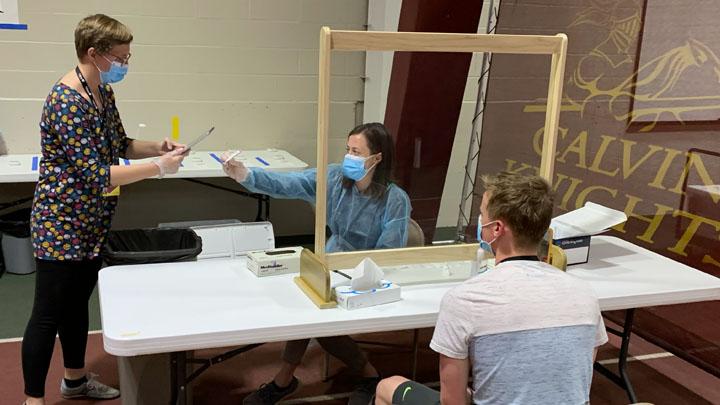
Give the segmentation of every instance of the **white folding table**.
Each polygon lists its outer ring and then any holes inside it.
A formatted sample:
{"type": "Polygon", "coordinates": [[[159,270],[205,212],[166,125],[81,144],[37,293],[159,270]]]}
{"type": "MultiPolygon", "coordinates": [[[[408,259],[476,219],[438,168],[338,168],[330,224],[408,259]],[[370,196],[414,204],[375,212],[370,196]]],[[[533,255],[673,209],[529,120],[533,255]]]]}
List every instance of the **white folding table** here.
{"type": "MultiPolygon", "coordinates": [[[[207,186],[253,198],[258,201],[258,212],[256,216],[256,221],[268,220],[269,214],[269,196],[261,194],[249,193],[197,180],[199,178],[227,177],[222,168],[221,156],[223,152],[217,151],[193,151],[185,158],[179,171],[174,174],[168,174],[163,178],[174,179],[182,179],[207,186]]],[[[277,149],[265,149],[243,151],[236,157],[248,167],[258,167],[271,171],[282,172],[303,170],[308,167],[306,163],[286,151],[277,149]]],[[[41,156],[37,154],[11,154],[9,155],[0,155],[0,183],[11,183],[36,182],[39,176],[38,169],[41,156]]],[[[129,160],[121,159],[119,164],[128,165],[148,162],[152,159],[129,160]]],[[[13,202],[1,204],[5,206],[12,206],[30,200],[32,196],[13,202]]]]}
{"type": "MultiPolygon", "coordinates": [[[[294,285],[291,275],[257,278],[246,268],[243,259],[108,267],[100,271],[98,285],[99,289],[105,351],[116,356],[135,356],[147,354],[170,353],[174,365],[171,369],[173,403],[183,404],[186,385],[196,374],[186,377],[185,352],[201,349],[256,344],[305,338],[434,327],[442,295],[458,283],[404,286],[400,302],[350,311],[339,308],[320,310],[294,285]]],[[[601,310],[628,310],[623,333],[621,376],[612,380],[624,386],[634,402],[634,395],[624,368],[632,323],[633,308],[695,302],[720,299],[720,279],[614,237],[594,236],[591,243],[590,262],[571,266],[567,273],[589,282],[599,297],[601,310]]]]}
{"type": "MultiPolygon", "coordinates": [[[[260,167],[272,171],[293,171],[305,169],[309,165],[284,150],[272,149],[264,150],[250,150],[241,152],[238,157],[247,167],[260,167]]],[[[36,182],[38,178],[38,169],[41,156],[37,154],[12,154],[8,155],[0,155],[0,183],[36,182]]],[[[164,178],[185,178],[222,177],[226,176],[222,169],[222,162],[220,157],[223,152],[215,151],[192,151],[184,160],[182,166],[177,174],[169,174],[164,178]]],[[[128,165],[150,161],[150,159],[133,160],[121,159],[121,164],[128,165]]]]}

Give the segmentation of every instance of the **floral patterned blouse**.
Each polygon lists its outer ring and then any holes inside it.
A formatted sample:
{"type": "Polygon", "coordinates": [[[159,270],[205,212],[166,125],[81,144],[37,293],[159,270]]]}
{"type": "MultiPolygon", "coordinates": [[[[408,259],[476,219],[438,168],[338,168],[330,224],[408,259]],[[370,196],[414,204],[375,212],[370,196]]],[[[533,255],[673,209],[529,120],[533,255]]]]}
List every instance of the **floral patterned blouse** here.
{"type": "Polygon", "coordinates": [[[131,139],[127,138],[116,106],[112,88],[108,85],[100,86],[102,112],[97,111],[78,91],[59,82],[53,87],[44,104],[40,125],[42,156],[39,165],[39,177],[34,196],[31,220],[32,239],[35,257],[44,260],[69,260],[78,261],[99,257],[108,233],[117,202],[117,197],[103,197],[104,192],[110,185],[110,166],[119,163],[119,158],[124,157],[131,139]]]}

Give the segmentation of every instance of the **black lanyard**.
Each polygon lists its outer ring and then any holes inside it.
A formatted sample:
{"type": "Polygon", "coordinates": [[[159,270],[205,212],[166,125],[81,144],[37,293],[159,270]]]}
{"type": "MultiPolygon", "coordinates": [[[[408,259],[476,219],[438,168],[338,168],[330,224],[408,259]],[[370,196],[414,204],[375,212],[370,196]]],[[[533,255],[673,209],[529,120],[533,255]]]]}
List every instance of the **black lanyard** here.
{"type": "MultiPolygon", "coordinates": [[[[102,111],[98,108],[98,105],[90,88],[84,76],[78,66],[75,69],[76,74],[84,89],[87,93],[93,106],[97,112],[103,131],[107,134],[105,124],[104,126],[106,115],[106,108],[103,108],[102,111]]],[[[113,149],[111,146],[110,150],[111,152],[110,156],[111,162],[114,162],[115,160],[113,153],[113,149]]]]}
{"type": "MultiPolygon", "coordinates": [[[[99,106],[96,101],[90,87],[87,82],[84,76],[78,66],[75,69],[76,74],[84,89],[88,95],[93,106],[99,114],[97,115],[102,115],[99,106]]],[[[101,111],[104,112],[105,108],[101,111]]]]}

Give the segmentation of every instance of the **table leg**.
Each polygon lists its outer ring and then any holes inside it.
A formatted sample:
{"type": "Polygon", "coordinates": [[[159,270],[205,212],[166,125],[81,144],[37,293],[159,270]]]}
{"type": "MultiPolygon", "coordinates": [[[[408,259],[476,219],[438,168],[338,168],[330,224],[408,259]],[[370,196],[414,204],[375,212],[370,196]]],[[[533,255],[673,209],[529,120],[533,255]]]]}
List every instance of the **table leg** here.
{"type": "Polygon", "coordinates": [[[627,309],[625,319],[622,331],[618,332],[608,328],[608,331],[621,337],[621,344],[618,362],[618,375],[612,372],[602,364],[595,362],[594,369],[606,377],[625,390],[631,403],[637,402],[637,398],[629,377],[627,370],[627,363],[628,351],[632,329],[634,314],[635,309],[627,309]]]}
{"type": "Polygon", "coordinates": [[[171,398],[170,405],[185,405],[187,402],[186,379],[187,365],[187,352],[173,352],[171,355],[171,388],[171,398]]]}
{"type": "Polygon", "coordinates": [[[265,221],[269,221],[270,211],[270,197],[266,195],[258,195],[257,199],[258,205],[258,209],[256,217],[256,222],[265,221]]]}
{"type": "Polygon", "coordinates": [[[419,329],[413,329],[413,346],[412,357],[413,355],[412,363],[412,367],[411,374],[412,380],[416,380],[417,376],[418,348],[419,350],[419,329]]]}

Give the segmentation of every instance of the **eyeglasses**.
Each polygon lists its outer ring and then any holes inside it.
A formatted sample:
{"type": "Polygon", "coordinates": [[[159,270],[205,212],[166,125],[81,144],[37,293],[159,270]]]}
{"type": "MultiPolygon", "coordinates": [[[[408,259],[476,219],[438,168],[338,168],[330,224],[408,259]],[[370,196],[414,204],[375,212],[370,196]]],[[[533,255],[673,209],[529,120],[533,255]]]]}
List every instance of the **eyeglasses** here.
{"type": "Polygon", "coordinates": [[[123,57],[119,57],[110,53],[105,54],[112,58],[112,61],[115,61],[124,65],[128,64],[132,54],[130,53],[123,57]]]}

